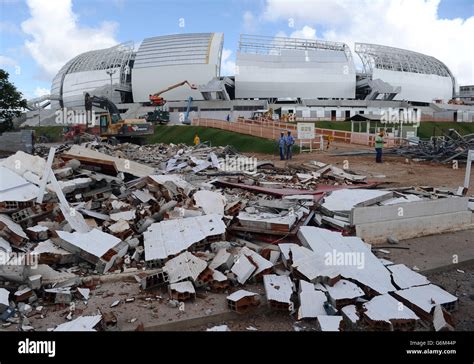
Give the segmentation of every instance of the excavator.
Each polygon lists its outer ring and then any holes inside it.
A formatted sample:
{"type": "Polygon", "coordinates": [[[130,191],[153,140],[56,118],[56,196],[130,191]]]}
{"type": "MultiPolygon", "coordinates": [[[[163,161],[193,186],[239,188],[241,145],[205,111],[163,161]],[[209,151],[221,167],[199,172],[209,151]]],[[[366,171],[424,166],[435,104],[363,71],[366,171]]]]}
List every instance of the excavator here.
{"type": "Polygon", "coordinates": [[[76,142],[84,140],[88,140],[92,137],[99,137],[114,142],[123,142],[127,141],[140,143],[143,138],[154,133],[154,128],[152,124],[143,119],[123,119],[116,105],[106,97],[92,96],[88,93],[85,93],[85,108],[87,112],[91,111],[93,106],[107,110],[107,112],[98,114],[98,126],[76,125],[71,126],[64,134],[65,140],[73,140],[76,142]]]}
{"type": "MultiPolygon", "coordinates": [[[[155,106],[155,110],[152,112],[148,112],[146,119],[149,122],[163,124],[167,124],[170,120],[169,111],[165,110],[164,107],[166,101],[161,95],[166,92],[186,84],[192,89],[195,90],[197,89],[196,85],[192,84],[186,80],[170,86],[152,95],[149,95],[149,99],[151,104],[155,106]]],[[[190,106],[192,101],[192,97],[189,97],[188,101],[188,105],[185,120],[187,120],[187,115],[189,114],[190,106]]]]}

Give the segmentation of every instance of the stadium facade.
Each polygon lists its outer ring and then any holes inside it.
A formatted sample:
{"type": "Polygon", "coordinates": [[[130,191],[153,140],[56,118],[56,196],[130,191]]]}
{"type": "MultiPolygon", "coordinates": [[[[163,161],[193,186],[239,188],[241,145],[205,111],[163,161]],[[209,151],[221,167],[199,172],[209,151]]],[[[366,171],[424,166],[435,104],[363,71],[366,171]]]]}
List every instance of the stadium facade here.
{"type": "MultiPolygon", "coordinates": [[[[411,51],[385,46],[356,42],[354,50],[360,61],[357,71],[353,54],[347,44],[327,41],[250,35],[241,35],[236,54],[236,66],[235,75],[222,77],[220,70],[224,38],[224,33],[189,33],[146,38],[135,52],[132,43],[124,43],[111,48],[87,52],[77,56],[64,65],[53,80],[49,101],[53,110],[63,107],[74,108],[83,107],[84,92],[110,97],[122,110],[135,111],[136,117],[148,107],[149,95],[185,80],[200,87],[195,91],[185,86],[171,90],[163,95],[174,119],[178,113],[190,108],[192,117],[236,118],[240,116],[249,117],[253,111],[280,105],[281,109],[308,118],[329,118],[333,120],[344,119],[358,113],[376,113],[388,107],[406,107],[412,105],[431,108],[433,112],[440,111],[433,103],[448,105],[448,101],[456,96],[456,80],[447,66],[434,57],[411,51]],[[193,101],[191,109],[188,104],[191,96],[193,101]]],[[[473,115],[462,112],[446,117],[461,121],[471,121],[473,115]]],[[[31,100],[30,105],[45,107],[48,96],[39,100],[31,100]]]]}

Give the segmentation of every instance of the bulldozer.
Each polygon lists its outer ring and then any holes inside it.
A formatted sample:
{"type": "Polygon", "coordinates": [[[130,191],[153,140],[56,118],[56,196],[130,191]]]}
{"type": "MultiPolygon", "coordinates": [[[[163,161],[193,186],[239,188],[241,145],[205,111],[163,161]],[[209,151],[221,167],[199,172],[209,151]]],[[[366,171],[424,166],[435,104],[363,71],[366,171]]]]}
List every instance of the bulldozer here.
{"type": "Polygon", "coordinates": [[[107,112],[99,113],[98,118],[98,126],[87,128],[84,130],[78,129],[77,133],[81,134],[86,133],[100,136],[101,139],[123,142],[128,141],[138,143],[140,144],[143,138],[154,133],[154,128],[152,124],[144,119],[123,119],[116,105],[106,97],[92,96],[87,92],[85,95],[85,108],[87,112],[91,111],[93,106],[107,110],[107,112]]]}
{"type": "MultiPolygon", "coordinates": [[[[155,106],[155,111],[149,112],[146,118],[147,121],[153,123],[165,124],[169,122],[170,118],[169,111],[165,110],[164,107],[166,101],[161,95],[166,92],[186,84],[192,89],[195,90],[198,88],[193,84],[191,84],[186,80],[170,86],[152,95],[149,95],[149,99],[151,104],[155,106]]],[[[193,99],[189,96],[188,102],[187,113],[186,111],[185,122],[188,118],[190,107],[193,99]]]]}

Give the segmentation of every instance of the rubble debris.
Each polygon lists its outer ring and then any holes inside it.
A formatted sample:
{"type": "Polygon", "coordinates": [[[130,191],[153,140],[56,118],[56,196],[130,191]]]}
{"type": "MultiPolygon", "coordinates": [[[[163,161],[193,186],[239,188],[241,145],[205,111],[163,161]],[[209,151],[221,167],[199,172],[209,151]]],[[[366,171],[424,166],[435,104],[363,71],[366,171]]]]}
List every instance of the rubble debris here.
{"type": "Polygon", "coordinates": [[[84,288],[78,287],[77,289],[78,293],[82,296],[85,301],[89,300],[90,290],[89,288],[84,288]]]}
{"type": "Polygon", "coordinates": [[[163,269],[159,269],[158,272],[150,274],[142,273],[138,276],[140,277],[139,281],[142,289],[145,290],[147,289],[156,287],[161,286],[169,282],[169,276],[167,271],[163,269]]]}
{"type": "Polygon", "coordinates": [[[102,319],[102,315],[96,315],[92,316],[81,316],[69,322],[66,322],[57,326],[53,331],[75,331],[73,332],[82,331],[96,331],[94,328],[99,324],[102,319]]]}
{"type": "Polygon", "coordinates": [[[269,306],[277,310],[281,310],[285,311],[290,312],[294,310],[294,305],[291,299],[293,292],[293,283],[289,277],[285,276],[280,276],[273,274],[269,275],[264,275],[263,278],[264,286],[269,306]]]}
{"type": "Polygon", "coordinates": [[[230,270],[234,262],[234,258],[233,255],[228,252],[225,248],[220,248],[217,253],[209,265],[209,269],[210,268],[215,270],[220,268],[224,270],[230,270]]]}
{"type": "Polygon", "coordinates": [[[196,293],[195,289],[193,285],[190,281],[184,281],[182,282],[172,283],[168,286],[169,290],[169,294],[171,298],[179,301],[194,300],[196,297],[196,293]]]}
{"type": "Polygon", "coordinates": [[[226,204],[226,200],[222,193],[204,190],[200,190],[193,194],[193,198],[195,202],[195,206],[202,208],[204,213],[207,215],[213,214],[224,215],[224,208],[226,204]]]}
{"type": "Polygon", "coordinates": [[[424,276],[410,269],[403,264],[393,264],[386,267],[392,273],[392,277],[395,284],[401,289],[405,289],[411,287],[425,285],[430,284],[430,281],[424,276]]]}
{"type": "MultiPolygon", "coordinates": [[[[76,300],[86,305],[93,289],[99,288],[102,275],[107,273],[111,279],[127,281],[134,278],[140,286],[147,308],[152,302],[181,308],[180,301],[192,299],[198,304],[204,299],[213,306],[211,294],[226,294],[228,309],[241,313],[249,312],[261,304],[259,291],[264,289],[268,304],[271,308],[295,315],[298,320],[314,319],[322,331],[355,330],[412,330],[418,320],[428,321],[434,330],[447,330],[452,326],[447,309],[455,309],[456,298],[429,283],[427,278],[406,267],[375,256],[383,248],[403,248],[390,243],[401,240],[400,229],[409,230],[416,224],[421,235],[434,230],[424,222],[434,220],[437,226],[448,226],[454,220],[459,225],[472,218],[469,198],[457,196],[455,191],[428,187],[373,189],[379,184],[367,180],[367,176],[316,161],[287,165],[284,170],[268,162],[258,162],[256,173],[224,169],[221,160],[227,156],[239,156],[233,148],[158,144],[142,146],[125,143],[116,146],[98,142],[80,145],[37,150],[49,159],[18,152],[0,162],[0,277],[11,292],[0,306],[0,317],[21,328],[33,329],[28,321],[20,323],[19,316],[43,315],[70,304],[70,309],[64,313],[66,330],[116,329],[120,310],[74,320],[76,300]],[[376,238],[387,241],[388,236],[390,247],[368,245],[376,238]],[[393,218],[400,207],[406,208],[403,218],[393,218]],[[27,265],[29,258],[38,260],[38,267],[27,265]]],[[[132,303],[136,298],[125,296],[111,304],[132,303]]],[[[96,291],[96,296],[109,297],[113,293],[96,291]]],[[[215,311],[212,307],[203,309],[203,314],[210,315],[215,311]]]]}
{"type": "Polygon", "coordinates": [[[88,166],[96,171],[107,172],[112,175],[118,172],[128,173],[137,177],[145,177],[154,173],[154,168],[136,162],[132,160],[113,157],[78,145],[73,145],[68,151],[62,154],[62,158],[65,160],[69,160],[74,159],[80,161],[81,165],[88,166]]]}
{"type": "Polygon", "coordinates": [[[432,284],[427,285],[412,287],[406,289],[393,292],[394,297],[398,300],[402,302],[416,313],[420,317],[428,321],[432,321],[432,317],[431,313],[434,306],[440,305],[449,312],[454,310],[457,308],[458,298],[449,293],[437,286],[432,284]]]}
{"type": "Polygon", "coordinates": [[[4,288],[0,288],[0,314],[2,314],[9,306],[9,298],[10,292],[4,288]]]}
{"type": "Polygon", "coordinates": [[[3,166],[0,166],[0,176],[2,177],[0,180],[0,212],[7,212],[15,209],[9,209],[9,204],[14,205],[15,203],[29,201],[33,200],[38,195],[38,187],[28,181],[20,175],[3,166]]]}
{"type": "Polygon", "coordinates": [[[445,163],[454,159],[461,160],[467,159],[469,151],[474,149],[474,134],[470,134],[462,136],[455,129],[449,129],[448,133],[444,131],[442,136],[433,136],[428,140],[420,140],[414,141],[410,140],[410,142],[393,149],[385,151],[386,152],[393,153],[407,158],[445,163]]]}
{"type": "Polygon", "coordinates": [[[240,313],[245,313],[260,305],[260,296],[256,293],[245,290],[239,290],[226,297],[227,303],[229,308],[233,311],[240,313]]]}
{"type": "Polygon", "coordinates": [[[348,305],[341,308],[341,313],[343,317],[344,323],[348,329],[352,330],[356,330],[360,319],[357,309],[355,305],[348,305]]]}
{"type": "Polygon", "coordinates": [[[203,260],[195,256],[189,252],[184,252],[176,257],[169,260],[165,263],[164,270],[168,275],[170,283],[173,283],[188,279],[189,278],[194,281],[196,281],[201,273],[207,268],[207,263],[203,260]]]}
{"type": "Polygon", "coordinates": [[[42,276],[39,274],[35,274],[37,275],[33,275],[29,276],[27,281],[28,285],[31,289],[36,290],[40,289],[42,285],[42,276]]]}
{"type": "Polygon", "coordinates": [[[30,239],[34,241],[43,241],[48,239],[49,235],[49,230],[46,226],[36,225],[35,226],[29,227],[26,229],[26,233],[29,238],[30,239]]]}
{"type": "Polygon", "coordinates": [[[319,330],[320,331],[327,332],[331,332],[340,331],[341,324],[342,320],[342,316],[334,316],[321,315],[317,316],[317,322],[319,330]]]}
{"type": "Polygon", "coordinates": [[[347,305],[353,304],[357,298],[365,295],[363,290],[359,288],[356,284],[344,279],[340,279],[342,280],[337,281],[333,286],[325,285],[326,290],[328,294],[330,303],[337,309],[341,309],[343,307],[347,305]]]}
{"type": "Polygon", "coordinates": [[[257,265],[250,260],[245,254],[241,254],[236,260],[232,267],[231,272],[235,274],[239,283],[244,285],[245,283],[257,269],[257,265]]]}
{"type": "Polygon", "coordinates": [[[49,239],[38,243],[34,249],[31,252],[32,255],[38,255],[38,264],[50,264],[48,265],[56,264],[60,265],[71,264],[77,261],[76,256],[72,253],[54,244],[52,240],[49,239]]]}
{"type": "Polygon", "coordinates": [[[227,325],[217,325],[219,326],[214,326],[210,328],[209,328],[205,331],[223,332],[227,331],[231,331],[227,325]]]}
{"type": "Polygon", "coordinates": [[[313,284],[300,279],[300,287],[299,294],[300,306],[298,310],[298,320],[309,318],[315,318],[321,315],[326,315],[326,312],[324,308],[324,304],[327,300],[326,294],[320,291],[316,290],[313,284]]]}
{"type": "Polygon", "coordinates": [[[453,322],[453,321],[449,313],[440,305],[436,305],[433,310],[433,327],[435,331],[454,331],[453,322]]]}
{"type": "Polygon", "coordinates": [[[16,302],[22,302],[26,301],[31,297],[32,297],[34,293],[32,289],[28,287],[24,287],[24,288],[18,290],[14,293],[14,297],[16,302]]]}
{"type": "Polygon", "coordinates": [[[167,258],[175,255],[189,248],[194,244],[202,241],[208,238],[213,239],[221,239],[221,235],[225,233],[225,226],[222,220],[222,216],[213,214],[174,220],[168,220],[152,224],[143,235],[145,251],[145,261],[162,263],[167,258]]]}
{"type": "Polygon", "coordinates": [[[363,304],[363,318],[369,325],[378,330],[394,331],[410,331],[414,330],[416,323],[420,318],[409,308],[404,306],[389,294],[384,294],[373,298],[368,302],[363,304]]]}
{"type": "Polygon", "coordinates": [[[348,279],[355,281],[368,288],[367,294],[382,294],[395,291],[396,289],[391,282],[391,276],[389,271],[385,267],[371,251],[369,247],[359,238],[355,237],[344,237],[339,233],[320,228],[304,226],[300,228],[298,235],[303,245],[311,249],[324,262],[322,266],[328,266],[340,275],[348,279]]]}
{"type": "Polygon", "coordinates": [[[108,271],[112,266],[117,258],[122,257],[126,252],[128,248],[128,245],[112,235],[105,233],[97,229],[93,229],[87,233],[77,233],[79,232],[70,233],[62,231],[56,231],[58,238],[53,238],[52,240],[61,247],[69,252],[78,254],[83,259],[92,264],[95,264],[97,270],[104,273],[108,271]]]}
{"type": "Polygon", "coordinates": [[[27,236],[20,225],[13,221],[9,216],[0,213],[0,237],[4,238],[11,244],[15,246],[20,246],[28,240],[27,236]]]}
{"type": "Polygon", "coordinates": [[[70,287],[57,287],[59,288],[54,288],[44,289],[44,298],[45,300],[50,302],[68,304],[72,302],[73,295],[70,287]]]}

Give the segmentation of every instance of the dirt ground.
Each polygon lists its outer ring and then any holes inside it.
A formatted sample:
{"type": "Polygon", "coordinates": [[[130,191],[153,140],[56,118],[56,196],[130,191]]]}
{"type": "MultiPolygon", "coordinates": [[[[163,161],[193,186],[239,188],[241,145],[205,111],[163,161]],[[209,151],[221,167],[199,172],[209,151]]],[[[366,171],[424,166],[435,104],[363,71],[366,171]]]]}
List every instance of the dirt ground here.
{"type": "MultiPolygon", "coordinates": [[[[275,155],[248,153],[246,155],[255,157],[259,160],[272,160],[277,167],[284,168],[291,164],[296,165],[309,161],[314,160],[326,163],[330,163],[342,168],[346,160],[348,163],[348,168],[354,172],[366,175],[371,179],[385,182],[389,186],[426,186],[456,188],[463,185],[465,173],[465,164],[459,162],[457,169],[453,168],[454,164],[443,164],[427,162],[415,162],[399,156],[384,156],[384,163],[380,164],[375,164],[375,155],[349,156],[340,156],[330,155],[333,153],[345,152],[359,150],[372,150],[366,147],[350,145],[341,143],[333,143],[329,150],[321,151],[306,152],[294,155],[292,160],[288,163],[287,161],[280,161],[279,156],[275,155]]],[[[474,168],[471,173],[470,187],[474,189],[474,168]]]]}
{"type": "Polygon", "coordinates": [[[455,268],[450,270],[438,273],[427,274],[427,278],[433,283],[438,285],[452,294],[456,295],[459,299],[458,308],[452,315],[455,323],[455,327],[456,331],[474,331],[474,264],[466,268],[460,269],[455,268]]]}

